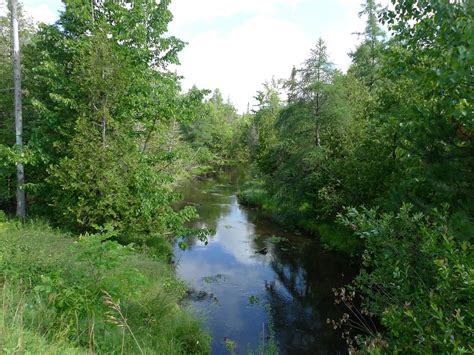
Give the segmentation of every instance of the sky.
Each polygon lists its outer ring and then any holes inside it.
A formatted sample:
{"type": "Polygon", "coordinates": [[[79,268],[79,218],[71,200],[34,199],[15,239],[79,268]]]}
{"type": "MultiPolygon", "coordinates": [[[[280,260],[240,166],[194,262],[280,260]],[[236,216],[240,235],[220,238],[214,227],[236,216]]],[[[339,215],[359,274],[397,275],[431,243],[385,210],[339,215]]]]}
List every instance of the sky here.
{"type": "MultiPolygon", "coordinates": [[[[326,43],[331,60],[339,69],[346,71],[350,63],[349,52],[355,48],[360,39],[354,33],[363,31],[365,24],[365,19],[358,16],[363,0],[173,0],[170,8],[175,18],[169,27],[169,33],[189,43],[180,54],[181,66],[175,69],[183,77],[182,86],[185,91],[194,85],[200,88],[213,90],[217,88],[242,112],[254,104],[253,98],[264,82],[273,79],[288,78],[293,66],[298,67],[308,57],[318,38],[322,37],[326,43]]],[[[20,0],[30,15],[37,21],[53,23],[57,18],[63,4],[58,0],[20,0]]],[[[0,13],[5,10],[7,0],[0,0],[0,13]]],[[[381,4],[386,5],[390,0],[382,0],[381,4]]]]}

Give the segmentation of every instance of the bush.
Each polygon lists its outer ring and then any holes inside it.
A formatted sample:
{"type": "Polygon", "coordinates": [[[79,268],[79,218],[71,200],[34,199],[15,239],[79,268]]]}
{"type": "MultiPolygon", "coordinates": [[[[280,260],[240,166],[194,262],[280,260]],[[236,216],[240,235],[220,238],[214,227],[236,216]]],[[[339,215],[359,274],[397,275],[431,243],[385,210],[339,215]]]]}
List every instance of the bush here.
{"type": "Polygon", "coordinates": [[[362,210],[350,209],[341,219],[344,224],[354,230],[358,236],[365,241],[365,251],[363,255],[363,268],[353,284],[355,289],[362,294],[365,313],[377,315],[386,329],[383,335],[384,341],[375,341],[377,336],[359,337],[359,345],[366,349],[368,345],[380,344],[378,351],[390,353],[472,353],[474,349],[474,266],[474,259],[472,243],[455,238],[449,228],[447,211],[434,210],[431,216],[413,212],[411,206],[405,204],[397,214],[389,213],[380,215],[374,210],[362,210]]]}

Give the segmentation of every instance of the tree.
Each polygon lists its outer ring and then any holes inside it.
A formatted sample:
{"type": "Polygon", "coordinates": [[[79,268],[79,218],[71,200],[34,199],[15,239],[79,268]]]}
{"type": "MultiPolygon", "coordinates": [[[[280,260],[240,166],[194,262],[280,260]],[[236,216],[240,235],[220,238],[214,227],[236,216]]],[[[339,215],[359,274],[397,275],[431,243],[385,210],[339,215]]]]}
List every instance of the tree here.
{"type": "MultiPolygon", "coordinates": [[[[195,119],[185,122],[182,127],[186,139],[195,148],[200,151],[202,163],[213,165],[221,165],[226,163],[232,158],[233,154],[232,146],[234,133],[234,129],[238,120],[238,116],[235,108],[229,101],[225,102],[220,91],[217,89],[212,92],[210,97],[202,102],[199,109],[195,112],[196,116],[195,119]]],[[[190,94],[199,92],[195,87],[190,94]]]]}
{"type": "Polygon", "coordinates": [[[303,67],[300,71],[300,85],[301,89],[300,98],[306,101],[309,105],[315,121],[315,130],[316,144],[321,147],[321,126],[325,123],[326,119],[324,109],[328,99],[328,91],[327,89],[334,79],[335,71],[333,65],[328,58],[326,45],[321,37],[317,43],[315,48],[311,50],[311,57],[306,60],[303,67]]]}
{"type": "Polygon", "coordinates": [[[393,33],[392,39],[384,57],[383,74],[387,78],[382,98],[382,116],[396,138],[396,154],[398,169],[397,181],[393,185],[393,196],[398,196],[396,208],[400,206],[403,200],[408,200],[420,208],[425,209],[430,205],[448,202],[453,206],[462,207],[472,216],[473,207],[466,197],[471,196],[473,191],[473,134],[474,126],[472,120],[474,113],[472,102],[474,98],[472,87],[472,70],[474,62],[472,22],[473,11],[472,2],[466,1],[440,1],[436,2],[420,1],[414,7],[409,1],[396,1],[396,11],[385,11],[383,18],[393,33]]]}
{"type": "Polygon", "coordinates": [[[362,37],[362,43],[357,47],[355,51],[350,53],[353,63],[348,71],[360,79],[372,90],[376,82],[380,77],[379,68],[380,70],[380,59],[384,43],[385,34],[379,24],[378,17],[381,7],[375,0],[366,0],[362,10],[359,14],[359,16],[367,16],[366,26],[364,32],[357,34],[362,37]]]}
{"type": "MultiPolygon", "coordinates": [[[[19,162],[24,162],[29,155],[26,146],[20,151],[15,148],[16,143],[15,130],[15,105],[13,65],[13,49],[11,25],[12,23],[10,13],[0,17],[0,208],[10,211],[14,211],[17,207],[16,198],[17,183],[16,178],[16,164],[19,162]]],[[[21,4],[17,4],[17,18],[18,22],[20,51],[24,51],[28,47],[34,32],[34,28],[30,19],[24,15],[21,4]]],[[[23,104],[22,111],[25,116],[30,117],[29,102],[25,96],[26,89],[22,92],[23,98],[23,104]]],[[[27,133],[25,129],[23,132],[23,140],[27,139],[27,133]]]]}
{"type": "MultiPolygon", "coordinates": [[[[331,161],[339,157],[345,128],[353,117],[348,103],[343,77],[334,67],[329,60],[324,41],[320,39],[301,69],[293,69],[290,80],[285,85],[289,92],[288,105],[280,109],[272,125],[274,138],[268,140],[265,153],[258,157],[258,165],[265,178],[269,191],[283,211],[293,220],[308,218],[324,219],[334,215],[335,211],[341,208],[342,198],[340,192],[341,179],[332,168],[331,161]]],[[[256,113],[256,119],[264,118],[269,114],[267,109],[264,107],[256,113]]]]}
{"type": "Polygon", "coordinates": [[[255,161],[262,161],[270,149],[276,142],[276,136],[275,123],[282,106],[279,94],[280,85],[274,78],[272,81],[263,83],[263,89],[258,91],[255,98],[257,101],[257,109],[252,117],[251,132],[250,138],[252,138],[251,147],[252,154],[255,161]]]}
{"type": "Polygon", "coordinates": [[[29,123],[30,138],[28,143],[39,158],[31,168],[32,195],[35,212],[51,218],[57,223],[78,231],[92,231],[106,225],[113,226],[124,241],[146,240],[156,234],[162,237],[179,235],[184,223],[195,214],[189,208],[176,210],[171,206],[178,196],[173,190],[174,171],[169,170],[178,158],[175,145],[160,138],[176,134],[176,122],[182,119],[183,114],[177,76],[166,69],[168,65],[177,62],[177,54],[183,43],[172,37],[164,37],[172,14],[167,10],[168,2],[138,1],[123,2],[70,0],[65,2],[65,9],[56,25],[42,25],[27,53],[28,92],[34,108],[34,117],[29,123]]]}

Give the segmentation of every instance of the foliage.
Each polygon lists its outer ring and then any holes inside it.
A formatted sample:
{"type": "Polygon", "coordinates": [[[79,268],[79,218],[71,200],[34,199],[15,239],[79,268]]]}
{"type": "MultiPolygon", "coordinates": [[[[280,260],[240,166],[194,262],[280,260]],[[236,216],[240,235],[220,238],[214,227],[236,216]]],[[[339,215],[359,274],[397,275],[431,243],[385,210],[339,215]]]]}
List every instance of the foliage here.
{"type": "MultiPolygon", "coordinates": [[[[474,258],[472,244],[455,238],[449,228],[447,210],[434,210],[429,217],[413,210],[413,206],[404,205],[398,213],[386,213],[380,214],[375,210],[365,210],[349,209],[345,215],[341,217],[342,222],[353,229],[357,235],[365,241],[365,250],[363,254],[363,269],[354,282],[355,289],[363,294],[363,305],[369,313],[379,315],[382,323],[387,330],[384,334],[386,348],[378,351],[401,353],[471,353],[474,349],[473,335],[474,307],[472,296],[474,289],[474,258]]],[[[361,345],[368,340],[360,338],[361,345]]]]}
{"type": "Polygon", "coordinates": [[[180,196],[173,191],[173,183],[185,170],[184,164],[194,156],[182,141],[179,127],[180,121],[191,120],[193,112],[192,100],[180,95],[177,75],[167,70],[168,64],[177,64],[177,54],[184,45],[177,38],[164,36],[171,17],[167,2],[116,3],[111,1],[97,3],[78,0],[65,1],[65,10],[55,25],[41,25],[24,46],[23,52],[25,101],[28,111],[24,135],[27,148],[24,156],[18,157],[11,147],[14,134],[9,126],[0,132],[10,137],[1,148],[2,183],[9,187],[1,190],[0,200],[9,208],[14,186],[14,163],[20,158],[26,163],[29,210],[30,214],[44,216],[57,224],[79,232],[93,232],[106,225],[113,225],[122,241],[134,240],[141,242],[157,236],[181,235],[184,225],[195,213],[188,208],[178,212],[171,206],[180,196]]]}
{"type": "MultiPolygon", "coordinates": [[[[474,229],[473,178],[473,96],[474,34],[472,1],[391,0],[393,6],[382,10],[375,0],[366,0],[360,14],[367,19],[360,45],[351,53],[352,63],[346,75],[335,68],[328,55],[326,44],[321,38],[302,65],[292,69],[289,80],[267,82],[257,94],[257,108],[242,115],[220,93],[194,88],[182,95],[178,76],[170,70],[185,43],[166,34],[172,16],[168,1],[102,1],[68,0],[57,24],[35,27],[20,12],[25,118],[24,151],[20,153],[14,146],[12,95],[0,95],[0,274],[3,300],[0,346],[13,351],[47,352],[139,352],[188,353],[208,351],[208,342],[195,323],[176,306],[185,289],[163,262],[171,255],[170,239],[188,234],[185,224],[196,215],[194,209],[177,207],[176,182],[184,176],[213,173],[219,167],[247,159],[254,178],[238,193],[241,203],[260,208],[278,221],[319,233],[325,245],[353,254],[362,251],[363,269],[353,285],[363,299],[364,306],[383,323],[384,332],[359,338],[359,347],[366,352],[472,352],[472,239],[474,229]],[[6,220],[4,212],[13,211],[16,162],[25,164],[30,216],[41,216],[83,236],[75,243],[42,225],[17,226],[6,220]],[[344,227],[332,225],[338,215],[344,227]],[[379,20],[390,32],[387,40],[379,20]],[[135,242],[142,252],[133,249],[128,243],[135,242]],[[286,102],[281,97],[281,91],[287,91],[286,102]],[[350,238],[353,231],[361,238],[350,238]]],[[[0,91],[10,93],[12,84],[9,18],[0,16],[0,91]]],[[[272,351],[263,338],[263,350],[272,351]]]]}
{"type": "MultiPolygon", "coordinates": [[[[57,218],[67,224],[87,230],[108,224],[112,225],[122,234],[122,238],[133,236],[151,236],[155,234],[165,236],[171,231],[178,233],[187,221],[196,215],[189,207],[176,212],[170,204],[179,197],[169,186],[170,178],[167,174],[157,172],[153,165],[154,157],[137,152],[131,143],[125,145],[126,140],[111,141],[105,149],[95,149],[101,143],[92,139],[90,135],[76,138],[78,142],[72,142],[72,156],[62,159],[57,167],[51,168],[48,183],[56,188],[51,193],[50,200],[55,212],[62,214],[57,218]]],[[[80,129],[86,133],[92,129],[84,126],[80,129]]]]}
{"type": "Polygon", "coordinates": [[[378,81],[381,80],[380,69],[380,61],[384,44],[385,33],[381,28],[377,16],[382,6],[374,0],[368,0],[362,5],[363,9],[359,14],[359,16],[367,15],[366,27],[363,32],[357,34],[363,38],[362,42],[351,55],[353,63],[348,71],[363,82],[371,90],[378,88],[378,81]]]}
{"type": "Polygon", "coordinates": [[[203,165],[205,164],[217,167],[222,166],[237,160],[238,153],[236,149],[238,146],[235,141],[238,137],[238,131],[241,120],[230,101],[224,102],[221,92],[217,89],[213,91],[211,97],[205,99],[197,88],[192,88],[186,96],[194,97],[201,96],[201,100],[196,105],[193,120],[184,122],[181,127],[185,140],[190,143],[191,147],[197,151],[199,162],[203,165]]]}
{"type": "Polygon", "coordinates": [[[270,197],[264,187],[264,181],[253,180],[245,183],[242,187],[238,194],[239,202],[244,205],[252,207],[264,208],[270,201],[270,197]]]}
{"type": "Polygon", "coordinates": [[[239,196],[242,203],[263,208],[286,223],[319,232],[325,244],[352,254],[362,252],[366,265],[354,284],[370,313],[380,319],[385,328],[383,333],[366,337],[358,344],[364,352],[472,352],[472,303],[467,295],[472,292],[473,180],[473,139],[472,78],[474,33],[472,23],[473,7],[470,1],[426,1],[392,0],[392,7],[383,9],[374,0],[365,0],[361,13],[367,20],[360,45],[351,53],[352,63],[347,74],[340,73],[331,65],[324,43],[321,39],[300,68],[293,67],[290,78],[284,84],[288,97],[273,116],[269,116],[267,106],[260,107],[250,118],[248,137],[251,164],[257,168],[253,175],[258,182],[244,187],[239,196]],[[259,136],[268,137],[263,149],[256,154],[259,136]],[[342,228],[332,226],[337,214],[346,223],[342,228]],[[380,22],[391,32],[387,41],[380,22]],[[362,238],[350,238],[355,230],[362,238]],[[366,206],[348,210],[344,206],[366,206]],[[266,118],[265,125],[260,124],[261,116],[266,118]]]}
{"type": "Polygon", "coordinates": [[[392,31],[393,37],[384,57],[383,73],[388,80],[384,88],[381,117],[387,122],[386,127],[393,135],[394,153],[398,167],[392,186],[392,196],[398,196],[393,201],[397,208],[406,200],[422,208],[447,202],[472,214],[472,203],[466,199],[472,194],[472,168],[473,94],[471,82],[474,54],[473,49],[474,34],[472,27],[472,4],[468,1],[439,1],[435,2],[419,1],[414,7],[410,1],[395,1],[395,11],[384,11],[382,18],[392,31]]]}
{"type": "MultiPolygon", "coordinates": [[[[374,110],[376,100],[363,83],[352,75],[345,76],[335,70],[328,58],[325,43],[321,39],[302,69],[293,69],[292,75],[285,85],[288,89],[288,104],[277,110],[273,120],[264,127],[267,136],[274,137],[265,147],[264,152],[254,157],[256,165],[265,182],[265,188],[287,222],[294,224],[301,220],[306,221],[316,220],[322,222],[333,219],[345,204],[357,204],[362,201],[373,202],[384,189],[384,180],[392,168],[392,160],[388,159],[391,152],[380,129],[366,117],[374,110]],[[367,185],[379,187],[368,190],[367,185]]],[[[268,108],[264,107],[255,113],[254,122],[257,126],[261,116],[266,115],[268,108]]]]}
{"type": "Polygon", "coordinates": [[[184,313],[177,303],[185,294],[187,288],[176,279],[171,268],[162,261],[148,257],[133,250],[132,246],[123,246],[109,239],[116,233],[110,227],[102,233],[94,235],[85,235],[76,241],[62,235],[43,224],[36,222],[21,226],[11,222],[0,224],[0,281],[2,285],[4,324],[1,329],[7,336],[1,340],[8,346],[15,340],[28,352],[57,347],[73,354],[85,351],[115,353],[206,353],[209,347],[209,338],[202,333],[198,322],[184,313]]]}

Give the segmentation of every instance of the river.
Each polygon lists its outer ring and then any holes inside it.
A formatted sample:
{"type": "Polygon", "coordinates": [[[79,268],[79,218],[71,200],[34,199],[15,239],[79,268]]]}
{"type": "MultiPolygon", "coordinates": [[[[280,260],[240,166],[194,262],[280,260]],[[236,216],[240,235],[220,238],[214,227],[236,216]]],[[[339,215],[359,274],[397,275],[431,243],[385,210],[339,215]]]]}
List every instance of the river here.
{"type": "Polygon", "coordinates": [[[272,333],[281,354],[345,354],[346,349],[340,333],[327,324],[326,319],[338,318],[343,310],[334,304],[333,289],[348,283],[354,274],[354,267],[346,256],[325,250],[315,238],[288,231],[261,216],[258,211],[240,206],[236,195],[241,182],[240,175],[230,171],[211,179],[189,183],[182,189],[185,202],[195,206],[200,216],[199,220],[195,222],[194,227],[206,227],[213,230],[207,245],[194,238],[188,238],[188,250],[182,251],[176,245],[175,254],[178,276],[187,282],[192,291],[186,303],[205,319],[205,326],[213,338],[212,354],[228,354],[226,344],[235,344],[235,354],[270,352],[269,337],[272,333]]]}

